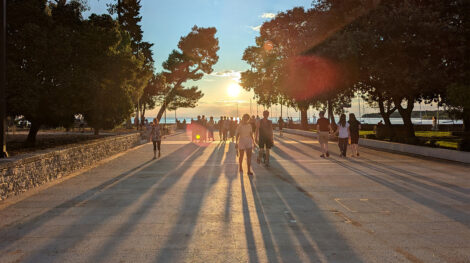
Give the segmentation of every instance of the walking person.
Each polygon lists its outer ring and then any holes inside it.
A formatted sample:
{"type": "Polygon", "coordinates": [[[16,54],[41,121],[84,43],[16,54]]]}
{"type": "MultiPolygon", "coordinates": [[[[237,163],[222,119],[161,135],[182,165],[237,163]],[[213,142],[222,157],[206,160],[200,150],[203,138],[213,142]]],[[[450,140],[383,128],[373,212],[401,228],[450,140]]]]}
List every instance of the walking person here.
{"type": "Polygon", "coordinates": [[[231,118],[230,123],[230,127],[229,134],[232,142],[235,142],[235,134],[237,127],[237,120],[232,117],[231,118]]]}
{"type": "Polygon", "coordinates": [[[328,119],[324,117],[325,113],[324,111],[320,111],[319,115],[320,117],[317,122],[316,129],[317,129],[318,139],[320,146],[322,154],[319,156],[323,158],[326,157],[324,156],[329,157],[328,146],[330,127],[330,123],[328,119]]]}
{"type": "Polygon", "coordinates": [[[273,135],[272,122],[268,119],[269,115],[269,110],[268,112],[267,110],[263,112],[263,119],[260,120],[259,127],[257,132],[257,136],[259,141],[258,146],[259,144],[259,154],[257,160],[258,164],[259,163],[261,162],[261,158],[263,158],[263,162],[265,163],[266,167],[269,167],[270,149],[272,148],[273,144],[273,135]]]}
{"type": "Polygon", "coordinates": [[[220,118],[217,124],[217,126],[219,134],[219,140],[222,141],[223,139],[223,116],[220,116],[220,118]]]}
{"type": "Polygon", "coordinates": [[[212,138],[212,141],[214,141],[214,135],[215,123],[213,118],[212,115],[207,123],[208,135],[208,140],[209,142],[212,138]]]}
{"type": "Polygon", "coordinates": [[[280,137],[283,137],[283,133],[284,119],[283,121],[282,117],[279,117],[278,121],[279,133],[280,137]]]}
{"type": "Polygon", "coordinates": [[[348,142],[348,141],[350,134],[349,124],[346,120],[346,116],[345,114],[341,114],[338,124],[337,130],[335,134],[337,134],[339,139],[338,145],[339,145],[340,152],[340,156],[342,157],[346,157],[348,142]]]}
{"type": "Polygon", "coordinates": [[[250,118],[249,114],[244,114],[241,122],[238,126],[236,130],[236,143],[238,147],[239,157],[239,169],[240,173],[243,173],[243,169],[242,166],[245,152],[246,153],[247,173],[249,175],[253,175],[251,168],[252,148],[253,150],[254,142],[252,127],[250,123],[249,124],[250,118]]]}
{"type": "Polygon", "coordinates": [[[351,157],[358,156],[359,156],[358,146],[359,138],[359,132],[361,128],[360,122],[357,120],[354,113],[350,113],[349,115],[349,119],[348,124],[349,122],[350,138],[351,151],[352,151],[351,157]]]}
{"type": "Polygon", "coordinates": [[[161,143],[162,135],[161,137],[162,132],[161,131],[161,127],[159,124],[159,120],[156,118],[154,118],[153,122],[152,122],[150,135],[149,140],[151,140],[153,144],[153,149],[154,155],[153,159],[156,159],[157,157],[157,149],[158,151],[158,157],[162,156],[161,155],[161,143]]]}
{"type": "Polygon", "coordinates": [[[227,139],[228,134],[230,127],[230,119],[229,121],[228,117],[224,117],[224,124],[223,128],[224,126],[223,135],[224,141],[228,140],[227,139]]]}

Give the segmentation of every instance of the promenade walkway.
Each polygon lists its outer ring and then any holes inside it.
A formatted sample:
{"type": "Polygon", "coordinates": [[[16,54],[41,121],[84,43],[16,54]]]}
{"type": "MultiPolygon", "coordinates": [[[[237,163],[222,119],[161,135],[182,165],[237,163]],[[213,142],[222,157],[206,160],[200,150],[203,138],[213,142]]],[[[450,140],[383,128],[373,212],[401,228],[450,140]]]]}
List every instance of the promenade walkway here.
{"type": "Polygon", "coordinates": [[[127,152],[103,164],[7,206],[0,204],[0,262],[307,262],[470,262],[470,167],[454,163],[423,159],[363,148],[360,158],[339,159],[337,146],[331,142],[332,156],[328,159],[321,159],[317,142],[305,137],[285,134],[283,138],[276,137],[271,166],[267,169],[254,163],[254,176],[238,175],[234,144],[217,142],[201,145],[190,143],[185,134],[168,137],[162,146],[162,158],[152,161],[152,144],[147,144],[127,152]]]}

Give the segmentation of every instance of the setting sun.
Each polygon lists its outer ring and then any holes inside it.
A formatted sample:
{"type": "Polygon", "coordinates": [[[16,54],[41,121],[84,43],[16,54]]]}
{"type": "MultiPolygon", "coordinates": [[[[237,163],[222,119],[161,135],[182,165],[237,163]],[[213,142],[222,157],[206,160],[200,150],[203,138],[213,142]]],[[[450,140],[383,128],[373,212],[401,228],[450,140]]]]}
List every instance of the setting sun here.
{"type": "Polygon", "coordinates": [[[236,97],[240,94],[241,88],[241,86],[237,83],[231,83],[227,88],[227,92],[230,97],[236,97]]]}

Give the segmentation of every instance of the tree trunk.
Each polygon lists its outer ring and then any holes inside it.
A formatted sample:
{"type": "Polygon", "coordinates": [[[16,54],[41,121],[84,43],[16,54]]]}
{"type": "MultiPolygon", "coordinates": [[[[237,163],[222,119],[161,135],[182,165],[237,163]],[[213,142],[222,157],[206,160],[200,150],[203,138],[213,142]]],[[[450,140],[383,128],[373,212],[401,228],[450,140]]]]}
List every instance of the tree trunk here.
{"type": "Polygon", "coordinates": [[[304,130],[308,130],[308,122],[307,109],[300,109],[301,117],[301,129],[304,130]]]}
{"type": "Polygon", "coordinates": [[[415,138],[415,133],[413,124],[411,118],[412,113],[414,106],[414,99],[410,98],[407,98],[407,107],[406,109],[401,106],[401,100],[399,101],[395,99],[394,98],[394,103],[398,110],[401,116],[404,123],[405,131],[405,136],[408,138],[415,138]]]}
{"type": "Polygon", "coordinates": [[[25,143],[26,143],[27,146],[34,146],[36,142],[36,137],[41,125],[41,124],[35,121],[33,121],[30,128],[27,138],[25,143]]]}
{"type": "Polygon", "coordinates": [[[383,119],[384,119],[385,125],[387,127],[389,138],[391,138],[395,137],[395,130],[390,120],[390,117],[393,112],[395,112],[396,108],[397,107],[393,107],[391,110],[389,104],[387,110],[385,108],[384,102],[383,98],[379,98],[378,102],[380,113],[383,119]]]}
{"type": "Polygon", "coordinates": [[[328,100],[327,103],[328,118],[331,124],[336,125],[335,119],[334,117],[333,108],[332,104],[330,100],[328,100]]]}
{"type": "Polygon", "coordinates": [[[465,108],[464,107],[462,116],[463,120],[464,128],[464,132],[470,132],[470,108],[465,108]]]}

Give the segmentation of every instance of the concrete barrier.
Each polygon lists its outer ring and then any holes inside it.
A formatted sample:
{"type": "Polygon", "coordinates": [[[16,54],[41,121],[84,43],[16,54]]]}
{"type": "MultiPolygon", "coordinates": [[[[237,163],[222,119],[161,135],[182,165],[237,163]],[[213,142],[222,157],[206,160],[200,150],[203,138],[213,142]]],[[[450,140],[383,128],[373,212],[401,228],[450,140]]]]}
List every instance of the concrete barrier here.
{"type": "MultiPolygon", "coordinates": [[[[470,152],[465,152],[461,151],[421,146],[390,142],[368,139],[362,139],[362,137],[359,141],[359,145],[376,149],[381,150],[391,151],[401,153],[410,154],[419,156],[436,158],[446,160],[454,161],[463,163],[470,164],[470,152]]],[[[299,130],[291,129],[284,129],[284,132],[308,137],[313,138],[317,138],[317,134],[315,132],[299,130]]]]}

